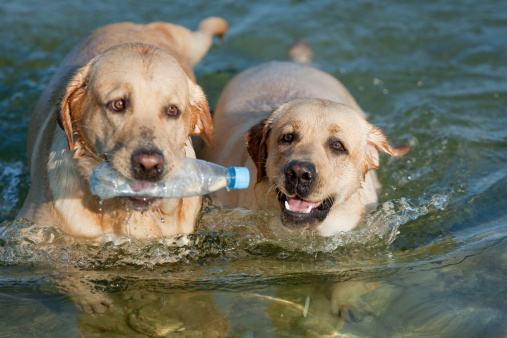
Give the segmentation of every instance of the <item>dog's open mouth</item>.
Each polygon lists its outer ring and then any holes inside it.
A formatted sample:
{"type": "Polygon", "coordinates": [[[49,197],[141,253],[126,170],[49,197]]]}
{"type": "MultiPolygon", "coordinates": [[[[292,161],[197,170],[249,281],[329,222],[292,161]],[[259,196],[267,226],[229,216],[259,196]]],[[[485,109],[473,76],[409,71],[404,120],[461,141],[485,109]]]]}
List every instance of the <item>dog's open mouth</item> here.
{"type": "MultiPolygon", "coordinates": [[[[161,198],[155,197],[145,196],[141,196],[130,196],[120,197],[122,201],[128,206],[136,209],[143,210],[148,209],[154,206],[158,205],[161,198]]],[[[145,190],[148,190],[152,182],[138,181],[131,181],[130,186],[133,192],[137,193],[141,193],[145,190]]]]}
{"type": "Polygon", "coordinates": [[[278,198],[281,205],[282,213],[282,223],[289,228],[313,228],[326,218],[334,202],[334,201],[331,197],[319,202],[311,202],[303,199],[298,196],[291,197],[286,195],[279,191],[278,192],[278,198]]]}
{"type": "Polygon", "coordinates": [[[161,198],[154,193],[158,187],[156,183],[150,181],[136,180],[128,178],[123,175],[118,171],[112,168],[109,162],[105,162],[100,165],[93,168],[93,172],[90,176],[91,188],[91,193],[98,196],[104,200],[115,197],[118,197],[121,204],[130,209],[134,209],[142,211],[159,205],[161,198]]]}
{"type": "Polygon", "coordinates": [[[140,211],[149,209],[156,206],[160,203],[161,198],[154,197],[132,196],[127,197],[123,196],[125,197],[119,197],[121,203],[129,208],[133,209],[140,210],[140,211]]]}
{"type": "MultiPolygon", "coordinates": [[[[156,197],[142,196],[129,196],[131,197],[126,197],[129,201],[132,206],[139,208],[144,209],[152,207],[155,202],[155,204],[161,199],[156,197]]],[[[150,183],[142,181],[133,181],[130,185],[132,190],[135,192],[141,192],[147,189],[150,183]]]]}

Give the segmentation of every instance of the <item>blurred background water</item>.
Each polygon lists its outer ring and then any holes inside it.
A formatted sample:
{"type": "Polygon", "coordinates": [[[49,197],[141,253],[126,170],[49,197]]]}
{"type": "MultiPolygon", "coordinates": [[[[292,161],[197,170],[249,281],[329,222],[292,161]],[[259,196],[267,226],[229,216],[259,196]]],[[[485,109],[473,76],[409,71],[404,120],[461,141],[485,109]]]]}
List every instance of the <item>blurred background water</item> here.
{"type": "Polygon", "coordinates": [[[0,4],[0,196],[0,304],[0,337],[101,336],[182,336],[287,337],[329,335],[368,336],[476,336],[503,337],[507,335],[507,69],[507,2],[498,0],[472,1],[336,1],[328,0],[240,1],[117,1],[3,0],[0,4]],[[12,221],[26,195],[30,183],[26,154],[26,130],[34,105],[61,60],[81,37],[101,25],[123,21],[137,22],[168,21],[194,29],[202,18],[213,15],[223,16],[231,26],[224,42],[216,45],[194,71],[213,107],[223,86],[238,72],[268,60],[283,60],[292,41],[304,38],[314,49],[316,66],[342,80],[366,112],[370,121],[383,129],[393,144],[410,143],[413,150],[401,159],[382,158],[378,175],[383,186],[379,207],[366,217],[362,228],[352,234],[323,238],[310,234],[294,234],[281,227],[270,213],[223,209],[211,205],[204,211],[197,234],[144,243],[119,239],[94,243],[79,243],[55,230],[12,221]],[[74,298],[61,291],[67,286],[84,285],[115,304],[106,314],[93,317],[76,309],[74,298]]]}

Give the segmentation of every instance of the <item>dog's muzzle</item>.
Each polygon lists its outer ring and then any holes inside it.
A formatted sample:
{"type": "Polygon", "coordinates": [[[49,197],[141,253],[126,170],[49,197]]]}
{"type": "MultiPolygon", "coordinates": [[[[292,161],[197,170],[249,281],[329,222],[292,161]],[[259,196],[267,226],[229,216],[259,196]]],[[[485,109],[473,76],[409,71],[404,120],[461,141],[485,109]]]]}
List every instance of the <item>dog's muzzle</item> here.
{"type": "Polygon", "coordinates": [[[281,220],[284,225],[290,228],[299,229],[303,228],[310,229],[314,228],[327,217],[327,215],[334,202],[333,198],[328,198],[322,201],[312,202],[306,199],[312,192],[317,184],[318,179],[318,175],[314,165],[309,162],[291,161],[286,166],[284,171],[285,185],[282,193],[281,189],[277,191],[278,198],[282,212],[281,220]]]}

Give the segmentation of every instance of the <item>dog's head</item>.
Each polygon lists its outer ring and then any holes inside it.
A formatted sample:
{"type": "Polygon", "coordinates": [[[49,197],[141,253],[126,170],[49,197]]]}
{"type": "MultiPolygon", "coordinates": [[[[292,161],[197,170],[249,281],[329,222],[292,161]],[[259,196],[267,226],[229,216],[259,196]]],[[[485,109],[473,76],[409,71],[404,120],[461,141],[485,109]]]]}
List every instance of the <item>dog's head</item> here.
{"type": "MultiPolygon", "coordinates": [[[[77,72],[68,85],[61,106],[58,122],[66,134],[70,150],[74,152],[81,173],[86,177],[91,173],[91,167],[106,160],[125,177],[133,180],[159,182],[166,179],[185,156],[184,149],[190,135],[200,135],[211,147],[213,142],[211,118],[206,98],[201,88],[190,80],[175,59],[169,54],[153,46],[138,43],[116,46],[97,56],[77,72]]],[[[148,202],[153,204],[153,200],[131,198],[126,202],[135,207],[140,208],[148,202]]]]}
{"type": "Polygon", "coordinates": [[[379,151],[395,156],[402,156],[410,150],[408,145],[397,148],[391,147],[380,130],[366,121],[359,112],[345,105],[321,99],[295,99],[284,104],[270,114],[268,118],[250,129],[247,135],[247,149],[257,168],[257,184],[267,179],[271,187],[276,188],[281,209],[283,224],[291,228],[306,229],[315,229],[342,204],[361,188],[368,172],[379,167],[379,151]]]}

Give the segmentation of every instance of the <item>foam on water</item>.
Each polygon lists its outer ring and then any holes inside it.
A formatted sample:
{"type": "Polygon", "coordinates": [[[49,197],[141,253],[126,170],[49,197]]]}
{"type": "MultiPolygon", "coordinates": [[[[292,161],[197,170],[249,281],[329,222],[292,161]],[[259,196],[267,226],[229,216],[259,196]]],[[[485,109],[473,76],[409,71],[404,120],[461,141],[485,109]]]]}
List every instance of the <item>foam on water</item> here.
{"type": "Polygon", "coordinates": [[[352,259],[355,265],[362,259],[386,254],[399,232],[398,228],[404,224],[427,214],[444,209],[448,202],[448,197],[444,195],[434,195],[420,200],[407,198],[385,202],[372,212],[356,230],[325,237],[310,231],[294,231],[282,226],[277,215],[269,212],[240,209],[229,209],[209,204],[202,214],[195,233],[167,238],[156,238],[142,241],[120,236],[108,235],[92,240],[80,240],[67,235],[54,227],[41,227],[27,221],[4,222],[0,229],[0,261],[5,265],[28,264],[39,264],[61,267],[71,266],[86,270],[115,268],[127,266],[153,267],[182,262],[196,262],[219,257],[226,260],[241,257],[255,256],[272,257],[283,260],[293,257],[312,260],[322,255],[334,261],[344,262],[352,259]]]}

